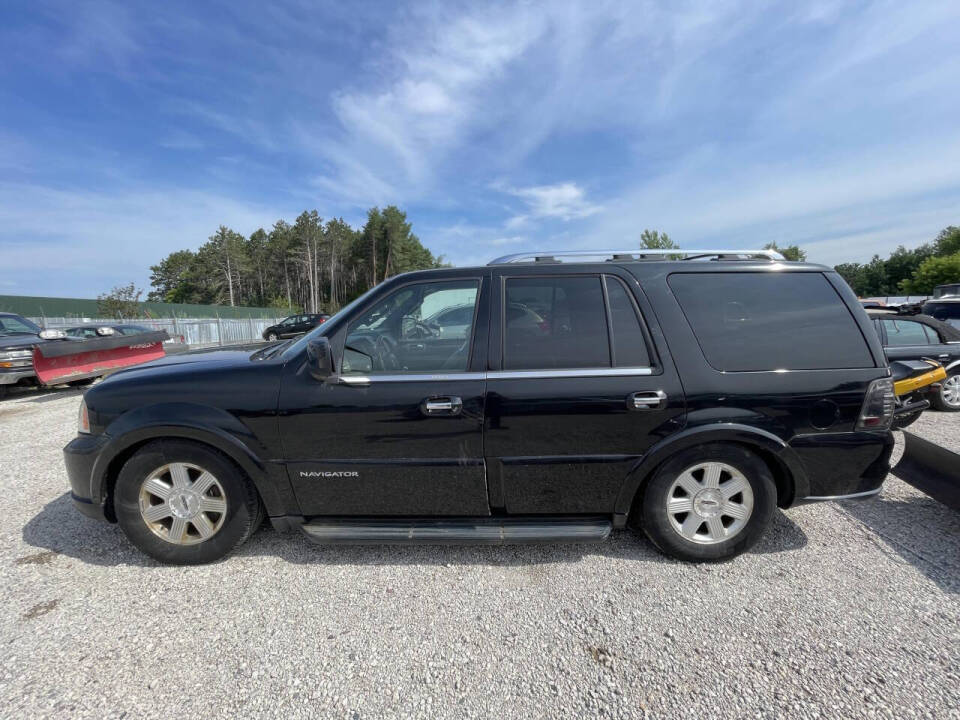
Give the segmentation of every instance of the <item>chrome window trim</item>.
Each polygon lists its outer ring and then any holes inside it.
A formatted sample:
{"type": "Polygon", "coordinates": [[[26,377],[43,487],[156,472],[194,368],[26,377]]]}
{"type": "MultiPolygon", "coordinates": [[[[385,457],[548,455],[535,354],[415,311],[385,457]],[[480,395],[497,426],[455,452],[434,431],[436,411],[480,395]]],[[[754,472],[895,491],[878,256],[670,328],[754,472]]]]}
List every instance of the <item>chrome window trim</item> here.
{"type": "Polygon", "coordinates": [[[360,386],[378,382],[436,382],[482,380],[486,379],[486,372],[461,372],[459,373],[418,373],[402,374],[340,375],[339,379],[343,384],[360,386]]]}
{"type": "Polygon", "coordinates": [[[487,373],[488,379],[526,379],[604,377],[618,377],[645,376],[653,374],[653,367],[638,367],[632,368],[620,367],[616,368],[606,367],[598,368],[562,369],[507,370],[491,371],[487,373]]]}
{"type": "Polygon", "coordinates": [[[548,379],[565,378],[649,376],[653,374],[653,367],[621,368],[603,368],[525,370],[445,373],[424,373],[369,375],[338,375],[339,382],[347,385],[362,386],[380,382],[436,382],[507,379],[548,379]]]}

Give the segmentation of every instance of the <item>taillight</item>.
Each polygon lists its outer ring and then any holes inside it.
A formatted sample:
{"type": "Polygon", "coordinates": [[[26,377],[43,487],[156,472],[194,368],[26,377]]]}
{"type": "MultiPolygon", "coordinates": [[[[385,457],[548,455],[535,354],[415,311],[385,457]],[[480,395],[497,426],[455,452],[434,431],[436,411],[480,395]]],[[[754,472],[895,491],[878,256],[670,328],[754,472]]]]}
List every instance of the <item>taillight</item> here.
{"type": "Polygon", "coordinates": [[[881,430],[890,428],[893,417],[895,406],[895,396],[892,378],[882,378],[871,382],[868,387],[857,424],[857,430],[881,430]]]}

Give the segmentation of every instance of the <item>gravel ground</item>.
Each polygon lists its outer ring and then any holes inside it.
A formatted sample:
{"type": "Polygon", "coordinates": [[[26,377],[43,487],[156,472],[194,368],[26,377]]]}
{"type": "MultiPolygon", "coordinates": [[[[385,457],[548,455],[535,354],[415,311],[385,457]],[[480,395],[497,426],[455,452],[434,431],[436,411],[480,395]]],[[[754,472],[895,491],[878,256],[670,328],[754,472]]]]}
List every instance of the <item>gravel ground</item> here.
{"type": "Polygon", "coordinates": [[[317,547],[298,536],[261,530],[238,554],[219,564],[196,568],[161,567],[134,551],[117,528],[85,519],[71,508],[59,449],[73,436],[79,392],[22,393],[0,403],[0,713],[4,717],[351,717],[770,717],[960,717],[960,516],[891,476],[878,500],[807,506],[780,514],[757,550],[726,564],[697,566],[670,561],[626,531],[597,546],[443,547],[317,547]]]}
{"type": "Polygon", "coordinates": [[[941,412],[933,410],[928,410],[921,414],[920,418],[907,428],[908,431],[927,439],[955,452],[960,453],[960,412],[941,412]]]}

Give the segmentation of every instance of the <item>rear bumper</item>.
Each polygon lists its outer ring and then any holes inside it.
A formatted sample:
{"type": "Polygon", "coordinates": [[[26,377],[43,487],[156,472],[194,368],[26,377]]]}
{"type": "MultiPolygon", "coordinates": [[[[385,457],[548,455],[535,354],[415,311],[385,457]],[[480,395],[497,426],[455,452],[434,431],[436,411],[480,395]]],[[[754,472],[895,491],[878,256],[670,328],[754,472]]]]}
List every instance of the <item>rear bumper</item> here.
{"type": "Polygon", "coordinates": [[[893,432],[875,432],[828,433],[795,437],[790,444],[805,469],[809,485],[808,492],[803,496],[795,499],[796,503],[841,499],[868,498],[878,493],[890,470],[890,458],[894,448],[893,432]]]}
{"type": "Polygon", "coordinates": [[[100,496],[99,483],[93,483],[93,471],[97,458],[109,439],[104,435],[88,435],[80,434],[63,449],[68,478],[71,488],[71,496],[77,509],[86,516],[103,521],[107,521],[104,504],[105,498],[100,496]]]}

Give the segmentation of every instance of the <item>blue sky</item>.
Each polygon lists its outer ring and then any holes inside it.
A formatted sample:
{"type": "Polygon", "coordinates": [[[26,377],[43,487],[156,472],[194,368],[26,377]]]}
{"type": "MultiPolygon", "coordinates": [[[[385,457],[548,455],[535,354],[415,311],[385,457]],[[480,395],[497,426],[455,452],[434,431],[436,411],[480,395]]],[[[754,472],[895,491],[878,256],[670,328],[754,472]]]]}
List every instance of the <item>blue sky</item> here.
{"type": "Polygon", "coordinates": [[[684,246],[755,247],[769,241],[801,244],[815,261],[834,264],[929,240],[945,225],[960,224],[960,3],[849,2],[662,2],[396,3],[224,2],[0,2],[0,294],[92,296],[130,280],[147,289],[150,265],[175,249],[198,247],[222,222],[245,234],[310,207],[359,225],[371,204],[402,206],[425,244],[456,264],[481,263],[506,252],[532,249],[633,247],[644,227],[665,230],[684,246]]]}

